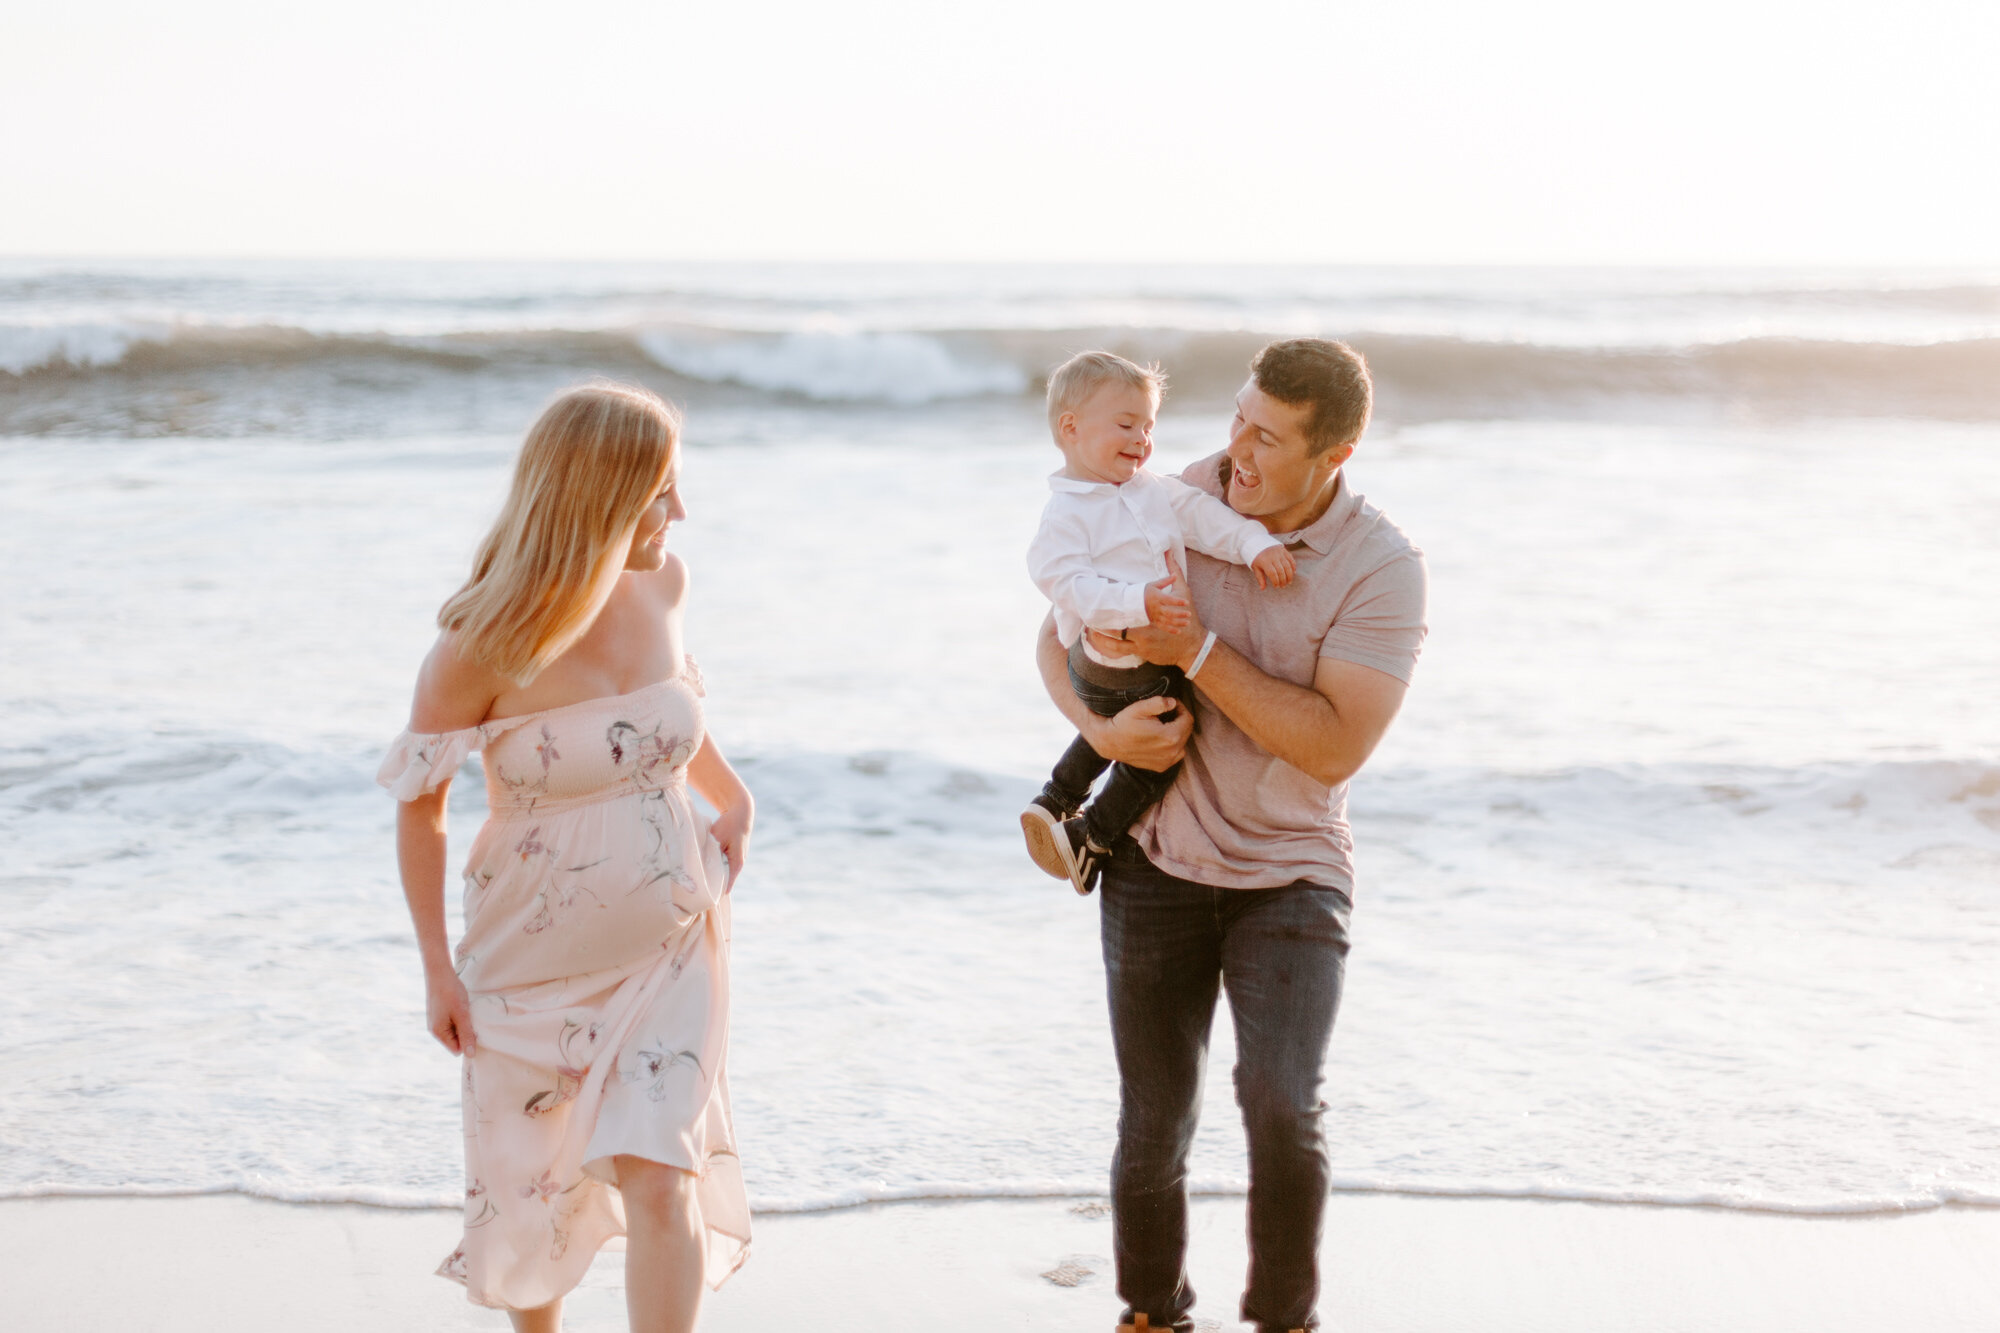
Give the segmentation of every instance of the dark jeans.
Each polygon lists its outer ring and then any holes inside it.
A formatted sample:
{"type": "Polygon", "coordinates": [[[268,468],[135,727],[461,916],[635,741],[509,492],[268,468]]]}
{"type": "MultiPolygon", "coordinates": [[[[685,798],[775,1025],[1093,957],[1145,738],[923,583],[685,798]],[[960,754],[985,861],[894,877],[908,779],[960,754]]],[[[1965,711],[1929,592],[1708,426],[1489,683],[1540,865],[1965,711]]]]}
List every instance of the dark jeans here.
{"type": "MultiPolygon", "coordinates": [[[[1068,809],[1084,808],[1086,833],[1098,847],[1110,848],[1168,790],[1179,770],[1178,764],[1160,773],[1106,760],[1079,734],[1055,765],[1045,792],[1068,809]],[[1092,786],[1108,765],[1113,772],[1094,800],[1089,798],[1092,786]]],[[[1070,652],[1070,683],[1078,698],[1096,714],[1110,718],[1134,702],[1171,694],[1182,707],[1188,707],[1190,687],[1179,668],[1148,665],[1126,669],[1106,667],[1083,654],[1080,639],[1070,652]]],[[[1172,710],[1162,714],[1163,720],[1172,720],[1172,710]]]]}
{"type": "Polygon", "coordinates": [[[1117,1285],[1128,1313],[1145,1312],[1155,1327],[1191,1328],[1195,1295],[1187,1279],[1187,1159],[1197,1126],[1208,1040],[1219,984],[1228,994],[1238,1053],[1234,1077],[1249,1147],[1249,1271],[1240,1317],[1270,1331],[1317,1327],[1318,1253],[1331,1175],[1320,1092],[1324,1059],[1340,998],[1348,949],[1349,899],[1338,890],[1305,882],[1264,890],[1217,889],[1180,879],[1155,868],[1129,838],[1120,841],[1102,876],[1101,929],[1111,1024],[1120,1081],[1118,1140],[1111,1171],[1117,1285]]]}

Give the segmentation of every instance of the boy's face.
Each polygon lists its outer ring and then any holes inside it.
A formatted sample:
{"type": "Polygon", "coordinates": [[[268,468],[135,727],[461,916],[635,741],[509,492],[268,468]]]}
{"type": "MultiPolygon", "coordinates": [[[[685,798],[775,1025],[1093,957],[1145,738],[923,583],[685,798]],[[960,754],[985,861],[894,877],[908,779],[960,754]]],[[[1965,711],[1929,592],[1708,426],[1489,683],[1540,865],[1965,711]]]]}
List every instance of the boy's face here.
{"type": "Polygon", "coordinates": [[[1100,386],[1082,405],[1059,416],[1056,435],[1066,459],[1065,474],[1077,480],[1121,484],[1130,479],[1150,458],[1156,406],[1151,394],[1141,387],[1114,383],[1100,386]]]}

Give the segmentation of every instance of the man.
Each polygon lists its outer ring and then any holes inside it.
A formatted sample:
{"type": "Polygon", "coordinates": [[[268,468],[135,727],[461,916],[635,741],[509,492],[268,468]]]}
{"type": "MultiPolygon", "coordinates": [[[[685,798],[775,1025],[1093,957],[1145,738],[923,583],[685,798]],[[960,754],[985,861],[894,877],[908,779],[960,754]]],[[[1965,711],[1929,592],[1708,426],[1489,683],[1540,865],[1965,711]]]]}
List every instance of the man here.
{"type": "Polygon", "coordinates": [[[1052,616],[1043,626],[1037,659],[1052,700],[1102,756],[1158,772],[1186,757],[1174,786],[1113,850],[1101,879],[1101,934],[1122,1103],[1111,1175],[1118,1290],[1127,1307],[1120,1329],[1191,1329],[1195,1295],[1186,1278],[1186,1161],[1196,1127],[1207,1041],[1219,986],[1227,990],[1237,1038],[1236,1090],[1248,1137],[1250,1269],[1240,1315],[1266,1333],[1317,1328],[1318,1254],[1330,1174],[1319,1085],[1343,980],[1353,876],[1345,790],[1398,711],[1423,641],[1426,576],[1421,551],[1346,484],[1342,469],[1366,430],[1373,394],[1363,358],[1341,343],[1302,338],[1269,344],[1253,360],[1224,452],[1181,474],[1280,537],[1298,564],[1289,587],[1259,590],[1250,572],[1191,551],[1185,578],[1166,581],[1194,604],[1186,629],[1138,628],[1096,640],[1099,649],[1179,666],[1197,688],[1194,710],[1161,723],[1172,697],[1145,700],[1103,719],[1076,699],[1052,616]]]}

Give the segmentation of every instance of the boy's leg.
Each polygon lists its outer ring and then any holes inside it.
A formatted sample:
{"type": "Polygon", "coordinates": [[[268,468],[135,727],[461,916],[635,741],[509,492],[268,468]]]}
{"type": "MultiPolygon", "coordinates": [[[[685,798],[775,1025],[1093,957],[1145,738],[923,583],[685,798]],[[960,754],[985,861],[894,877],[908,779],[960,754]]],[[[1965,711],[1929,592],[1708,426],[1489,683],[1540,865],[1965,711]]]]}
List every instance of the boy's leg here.
{"type": "Polygon", "coordinates": [[[1122,1323],[1143,1312],[1154,1329],[1190,1329],[1195,1296],[1185,1269],[1188,1228],[1186,1186],[1188,1156],[1197,1126],[1209,1033],[1217,997],[1220,966],[1216,895],[1226,892],[1180,880],[1155,869],[1129,840],[1123,840],[1106,868],[1102,887],[1101,934],[1112,1034],[1120,1081],[1118,1136],[1111,1172],[1117,1290],[1127,1307],[1122,1323]]]}
{"type": "MultiPolygon", "coordinates": [[[[1178,763],[1166,770],[1157,772],[1134,767],[1121,762],[1113,765],[1111,778],[1084,812],[1086,833],[1090,843],[1100,849],[1109,849],[1122,837],[1145,811],[1158,802],[1172,784],[1180,768],[1178,763]]],[[[1184,709],[1190,708],[1191,685],[1177,669],[1169,677],[1128,695],[1126,703],[1168,694],[1184,709]]],[[[1159,715],[1164,722],[1176,715],[1170,710],[1159,715]]]]}
{"type": "Polygon", "coordinates": [[[1055,765],[1048,783],[1043,790],[1043,795],[1059,805],[1065,815],[1076,812],[1089,799],[1092,786],[1110,762],[1095,751],[1082,736],[1078,735],[1055,765]]]}
{"type": "Polygon", "coordinates": [[[1126,833],[1134,822],[1163,796],[1174,780],[1181,766],[1177,763],[1167,770],[1156,772],[1134,767],[1121,762],[1112,766],[1112,776],[1084,811],[1085,829],[1090,842],[1098,848],[1109,849],[1126,833]]]}
{"type": "MultiPolygon", "coordinates": [[[[1057,763],[1047,784],[1022,812],[1021,824],[1028,855],[1037,867],[1055,878],[1078,882],[1077,850],[1071,832],[1075,813],[1089,798],[1091,786],[1108,763],[1079,734],[1057,763]]],[[[1093,879],[1083,877],[1082,888],[1087,891],[1093,879]]]]}
{"type": "Polygon", "coordinates": [[[1235,1083],[1249,1147],[1250,1191],[1248,1202],[1250,1267],[1240,1316],[1263,1332],[1317,1328],[1318,1257],[1330,1180],[1330,1160],[1322,1122],[1326,1106],[1320,1095],[1324,1061],[1341,995],[1348,944],[1349,899],[1338,890],[1302,884],[1277,889],[1236,891],[1225,901],[1220,951],[1238,1049],[1235,1083]]]}

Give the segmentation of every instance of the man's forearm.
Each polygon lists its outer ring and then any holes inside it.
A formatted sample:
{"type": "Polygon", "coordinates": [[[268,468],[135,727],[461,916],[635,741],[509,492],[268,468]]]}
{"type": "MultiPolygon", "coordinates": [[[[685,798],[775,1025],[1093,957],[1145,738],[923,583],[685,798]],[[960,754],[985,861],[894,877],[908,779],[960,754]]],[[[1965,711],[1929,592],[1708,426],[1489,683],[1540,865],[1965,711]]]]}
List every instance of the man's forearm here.
{"type": "Polygon", "coordinates": [[[1264,750],[1330,787],[1346,781],[1358,767],[1365,751],[1348,764],[1341,740],[1341,720],[1332,702],[1316,690],[1272,677],[1219,639],[1211,650],[1194,683],[1222,713],[1264,750]]]}
{"type": "Polygon", "coordinates": [[[1052,701],[1076,730],[1087,735],[1095,716],[1079,699],[1070,685],[1068,670],[1068,653],[1057,636],[1052,615],[1046,618],[1037,639],[1037,664],[1047,693],[1052,701]]]}

